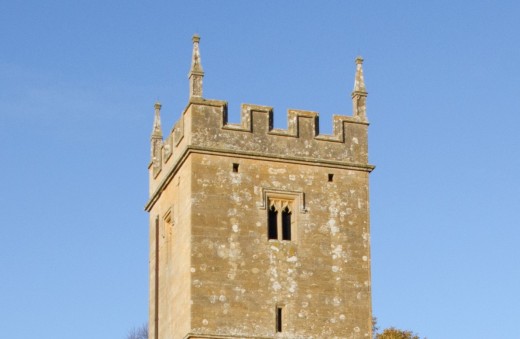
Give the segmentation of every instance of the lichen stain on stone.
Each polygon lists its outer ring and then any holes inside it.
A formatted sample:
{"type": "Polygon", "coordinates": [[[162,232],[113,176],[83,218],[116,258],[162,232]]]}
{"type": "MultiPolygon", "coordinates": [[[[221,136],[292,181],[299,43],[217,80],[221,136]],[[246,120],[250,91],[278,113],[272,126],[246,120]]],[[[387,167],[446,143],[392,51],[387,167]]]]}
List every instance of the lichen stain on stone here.
{"type": "Polygon", "coordinates": [[[228,208],[227,216],[229,217],[238,215],[238,210],[234,208],[230,208],[229,210],[228,208]]]}
{"type": "Polygon", "coordinates": [[[344,256],[343,247],[341,244],[337,245],[331,244],[332,249],[331,253],[332,255],[332,259],[338,259],[343,257],[344,256]]]}
{"type": "Polygon", "coordinates": [[[269,174],[273,174],[274,175],[279,174],[283,174],[287,172],[288,171],[284,168],[269,168],[268,171],[269,174]]]}
{"type": "Polygon", "coordinates": [[[285,260],[288,262],[296,262],[298,260],[296,256],[292,256],[288,258],[285,260]]]}
{"type": "Polygon", "coordinates": [[[238,185],[242,183],[242,176],[239,174],[232,174],[231,177],[231,183],[234,185],[238,185]]]}
{"type": "Polygon", "coordinates": [[[340,229],[339,228],[336,224],[336,220],[334,219],[329,219],[329,220],[327,223],[327,231],[330,231],[331,235],[333,235],[333,236],[339,233],[340,229]]]}
{"type": "Polygon", "coordinates": [[[232,201],[238,205],[241,205],[241,199],[240,195],[236,192],[232,192],[234,193],[231,193],[230,198],[232,201]]]}

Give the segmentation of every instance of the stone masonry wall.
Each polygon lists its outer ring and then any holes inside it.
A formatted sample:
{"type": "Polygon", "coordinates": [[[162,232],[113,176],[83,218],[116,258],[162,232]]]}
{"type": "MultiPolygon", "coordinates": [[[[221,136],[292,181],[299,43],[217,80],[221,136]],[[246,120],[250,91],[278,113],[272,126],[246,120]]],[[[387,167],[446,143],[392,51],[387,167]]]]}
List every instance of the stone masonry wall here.
{"type": "Polygon", "coordinates": [[[368,164],[367,141],[367,122],[357,117],[333,116],[333,135],[320,135],[318,115],[314,112],[289,110],[287,130],[273,129],[271,107],[243,104],[240,124],[228,124],[227,119],[227,105],[223,101],[191,98],[188,106],[150,163],[150,198],[145,208],[150,212],[150,338],[369,338],[371,334],[370,268],[368,174],[374,167],[368,164]],[[292,203],[294,228],[292,241],[267,239],[267,219],[269,198],[281,196],[292,203]],[[283,331],[276,331],[277,307],[283,308],[283,331]],[[158,334],[155,329],[156,303],[158,303],[158,334]],[[159,217],[159,236],[157,241],[154,224],[159,217]],[[158,276],[155,269],[158,258],[158,276]]]}
{"type": "Polygon", "coordinates": [[[368,338],[370,331],[370,282],[367,172],[345,169],[325,168],[318,165],[298,164],[268,161],[259,159],[207,154],[193,154],[192,209],[192,256],[191,260],[192,318],[192,334],[230,335],[254,337],[313,338],[368,338]],[[292,241],[268,240],[266,199],[270,192],[282,192],[293,196],[295,200],[294,216],[296,225],[292,241]],[[279,304],[284,307],[284,329],[276,335],[276,308],[279,304]],[[233,163],[239,164],[238,172],[233,172],[233,163]],[[329,174],[333,174],[333,182],[328,181],[329,174]]]}
{"type": "Polygon", "coordinates": [[[176,174],[170,183],[161,194],[161,200],[150,209],[150,312],[149,323],[149,338],[155,338],[155,307],[158,302],[158,328],[159,338],[177,339],[182,337],[190,331],[191,305],[191,217],[192,211],[190,199],[184,198],[191,195],[191,183],[192,169],[189,160],[176,174]],[[155,275],[156,260],[158,258],[158,282],[155,275]],[[159,230],[156,234],[155,223],[157,217],[159,222],[159,230]]]}

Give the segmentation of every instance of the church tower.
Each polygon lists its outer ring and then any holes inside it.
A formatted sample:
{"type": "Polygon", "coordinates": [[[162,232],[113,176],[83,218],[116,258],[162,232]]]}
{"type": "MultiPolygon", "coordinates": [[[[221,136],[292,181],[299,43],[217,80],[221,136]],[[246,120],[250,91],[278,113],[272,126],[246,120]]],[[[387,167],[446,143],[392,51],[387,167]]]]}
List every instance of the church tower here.
{"type": "Polygon", "coordinates": [[[367,140],[366,92],[361,58],[356,58],[356,75],[352,94],[353,116],[333,115],[333,135],[319,135],[318,112],[288,110],[288,129],[274,129],[272,107],[244,104],[241,108],[241,123],[235,124],[227,122],[227,102],[203,98],[203,72],[199,47],[200,38],[194,35],[192,64],[189,74],[189,102],[169,134],[163,138],[160,116],[161,105],[156,103],[151,142],[151,160],[149,166],[149,199],[145,208],[150,214],[150,293],[149,339],[253,338],[371,338],[371,298],[369,196],[369,173],[375,168],[368,163],[367,140]]]}

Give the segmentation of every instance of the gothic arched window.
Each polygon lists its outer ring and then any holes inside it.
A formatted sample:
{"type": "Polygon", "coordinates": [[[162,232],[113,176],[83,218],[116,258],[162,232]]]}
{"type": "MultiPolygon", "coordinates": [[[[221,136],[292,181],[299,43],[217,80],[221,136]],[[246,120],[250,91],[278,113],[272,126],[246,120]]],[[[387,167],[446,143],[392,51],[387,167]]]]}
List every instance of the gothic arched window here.
{"type": "Polygon", "coordinates": [[[291,241],[293,232],[292,230],[293,226],[292,209],[293,200],[277,199],[269,199],[268,218],[268,239],[279,240],[291,241]]]}

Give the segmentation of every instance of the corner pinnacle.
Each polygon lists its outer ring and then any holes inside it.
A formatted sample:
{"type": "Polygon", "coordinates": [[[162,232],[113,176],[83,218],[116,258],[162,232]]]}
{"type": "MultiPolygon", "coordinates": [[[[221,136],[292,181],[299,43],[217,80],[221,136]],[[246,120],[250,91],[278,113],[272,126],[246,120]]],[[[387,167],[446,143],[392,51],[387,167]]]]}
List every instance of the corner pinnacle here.
{"type": "Polygon", "coordinates": [[[356,65],[356,72],[353,92],[352,93],[353,113],[354,117],[362,121],[367,121],[366,110],[366,99],[368,94],[366,90],[364,79],[362,64],[363,64],[363,59],[360,55],[355,59],[356,65]]]}
{"type": "Polygon", "coordinates": [[[152,136],[153,139],[162,139],[162,132],[160,114],[160,110],[162,106],[158,100],[154,105],[155,113],[153,125],[152,136]]]}
{"type": "Polygon", "coordinates": [[[192,38],[193,46],[192,62],[190,71],[190,75],[193,73],[203,73],[203,69],[202,69],[200,53],[199,48],[200,37],[198,34],[194,34],[192,38]]]}
{"type": "Polygon", "coordinates": [[[353,92],[353,96],[356,92],[359,93],[367,93],[364,81],[363,69],[362,66],[364,59],[360,56],[358,56],[355,61],[356,63],[356,71],[354,87],[353,92]]]}
{"type": "Polygon", "coordinates": [[[196,34],[192,37],[193,47],[192,59],[191,68],[188,76],[190,83],[190,98],[196,97],[198,98],[202,98],[203,88],[202,86],[204,74],[203,69],[201,64],[201,60],[199,48],[200,36],[196,34]]]}

